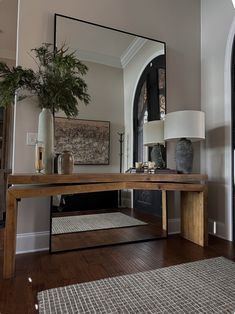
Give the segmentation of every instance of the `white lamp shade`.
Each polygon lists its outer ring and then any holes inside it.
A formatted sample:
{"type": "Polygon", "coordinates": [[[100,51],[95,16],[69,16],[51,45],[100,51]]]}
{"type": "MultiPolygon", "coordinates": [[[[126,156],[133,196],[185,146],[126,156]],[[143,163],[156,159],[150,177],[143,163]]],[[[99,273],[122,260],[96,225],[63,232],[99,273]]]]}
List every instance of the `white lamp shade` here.
{"type": "Polygon", "coordinates": [[[205,139],[205,113],[201,111],[187,110],[179,111],[173,112],[166,114],[165,118],[164,127],[164,139],[166,140],[183,138],[187,138],[193,141],[196,141],[205,139]]]}
{"type": "Polygon", "coordinates": [[[235,9],[235,0],[232,0],[232,2],[235,9]]]}
{"type": "Polygon", "coordinates": [[[164,143],[164,121],[162,120],[153,120],[155,121],[150,121],[144,124],[143,127],[143,142],[145,146],[153,146],[159,143],[164,143]]]}

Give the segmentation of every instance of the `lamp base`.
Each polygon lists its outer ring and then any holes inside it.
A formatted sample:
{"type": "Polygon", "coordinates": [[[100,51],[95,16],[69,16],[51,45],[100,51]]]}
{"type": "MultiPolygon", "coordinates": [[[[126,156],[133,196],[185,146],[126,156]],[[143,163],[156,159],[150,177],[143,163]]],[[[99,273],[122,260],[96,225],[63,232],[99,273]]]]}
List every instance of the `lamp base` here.
{"type": "Polygon", "coordinates": [[[184,138],[182,138],[177,142],[176,147],[175,155],[176,161],[176,169],[178,173],[190,173],[192,172],[193,160],[193,148],[191,140],[184,138]]]}
{"type": "Polygon", "coordinates": [[[156,167],[159,169],[165,169],[166,167],[166,152],[165,148],[163,144],[157,144],[152,148],[151,153],[151,161],[155,162],[156,167]]]}

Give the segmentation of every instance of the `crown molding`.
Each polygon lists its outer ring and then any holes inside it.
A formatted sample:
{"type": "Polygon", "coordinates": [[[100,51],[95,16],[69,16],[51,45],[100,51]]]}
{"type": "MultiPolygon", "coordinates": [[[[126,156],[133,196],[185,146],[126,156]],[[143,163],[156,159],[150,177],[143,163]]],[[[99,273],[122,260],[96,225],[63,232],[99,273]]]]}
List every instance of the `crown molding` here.
{"type": "Polygon", "coordinates": [[[121,62],[122,68],[125,68],[127,65],[138,52],[145,44],[148,40],[144,38],[136,37],[128,47],[123,53],[121,56],[121,62]]]}
{"type": "Polygon", "coordinates": [[[93,62],[109,66],[117,68],[122,68],[122,65],[119,58],[103,54],[95,52],[88,51],[84,50],[78,49],[76,53],[77,53],[79,59],[83,61],[93,62]]]}

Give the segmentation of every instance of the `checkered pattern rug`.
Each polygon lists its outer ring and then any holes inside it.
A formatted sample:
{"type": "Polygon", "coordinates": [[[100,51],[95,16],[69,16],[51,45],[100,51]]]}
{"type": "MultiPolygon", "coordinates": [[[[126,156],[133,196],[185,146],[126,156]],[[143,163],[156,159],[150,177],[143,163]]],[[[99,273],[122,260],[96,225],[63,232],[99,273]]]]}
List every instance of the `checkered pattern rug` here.
{"type": "Polygon", "coordinates": [[[113,213],[104,213],[87,215],[83,215],[60,217],[52,218],[52,235],[77,232],[98,230],[105,229],[117,228],[134,226],[143,225],[148,224],[137,219],[124,214],[120,212],[113,213]]]}
{"type": "Polygon", "coordinates": [[[210,314],[221,313],[228,313],[233,314],[235,311],[235,263],[222,257],[205,260],[178,265],[130,275],[116,277],[85,283],[67,286],[43,291],[38,293],[39,311],[40,314],[63,314],[67,313],[71,314],[75,313],[98,314],[123,314],[162,313],[166,314],[173,313],[196,314],[206,313],[210,314]]]}

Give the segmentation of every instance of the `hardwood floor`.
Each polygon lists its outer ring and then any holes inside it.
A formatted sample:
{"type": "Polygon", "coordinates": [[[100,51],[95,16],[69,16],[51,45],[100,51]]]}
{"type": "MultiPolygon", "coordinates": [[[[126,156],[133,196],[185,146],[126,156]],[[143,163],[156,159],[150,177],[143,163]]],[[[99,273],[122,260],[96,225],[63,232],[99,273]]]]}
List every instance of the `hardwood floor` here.
{"type": "MultiPolygon", "coordinates": [[[[167,239],[163,239],[159,240],[98,248],[54,254],[49,254],[45,252],[17,255],[16,262],[16,274],[14,279],[8,280],[3,280],[1,274],[0,283],[0,314],[15,314],[38,313],[35,309],[36,299],[37,292],[49,288],[72,284],[120,275],[133,273],[197,260],[219,256],[224,256],[235,261],[235,244],[224,240],[213,237],[209,237],[209,246],[204,248],[192,243],[177,236],[171,236],[167,239]],[[31,277],[32,282],[28,281],[31,277]]],[[[0,269],[2,269],[2,251],[0,254],[0,269]]]]}
{"type": "Polygon", "coordinates": [[[61,213],[53,214],[53,217],[60,217],[95,214],[120,212],[124,214],[138,219],[142,221],[147,223],[147,225],[141,226],[136,226],[108,229],[97,230],[82,232],[68,233],[56,235],[51,235],[51,252],[58,252],[67,250],[71,250],[83,248],[96,247],[123,243],[165,238],[167,237],[167,233],[162,228],[162,218],[151,214],[147,214],[140,211],[128,208],[123,209],[115,209],[97,210],[82,212],[73,212],[61,213]]]}

